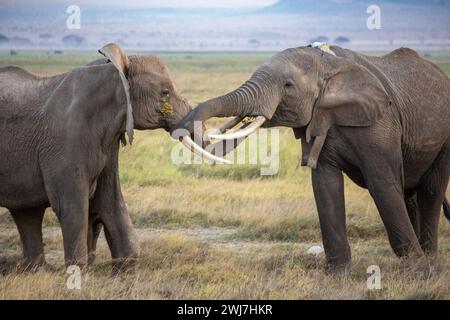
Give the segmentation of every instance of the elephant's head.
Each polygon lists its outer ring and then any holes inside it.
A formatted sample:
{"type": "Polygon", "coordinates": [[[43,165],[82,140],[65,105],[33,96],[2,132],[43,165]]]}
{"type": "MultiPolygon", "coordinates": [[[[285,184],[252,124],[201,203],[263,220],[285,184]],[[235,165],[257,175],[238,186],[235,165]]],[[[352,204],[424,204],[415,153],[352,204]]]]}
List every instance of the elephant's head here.
{"type": "Polygon", "coordinates": [[[127,131],[131,141],[133,128],[143,130],[162,128],[168,131],[174,128],[177,123],[191,111],[191,109],[187,101],[179,95],[164,63],[161,59],[155,56],[127,56],[123,50],[117,44],[111,43],[98,50],[118,69],[127,98],[128,109],[127,120],[127,131]]]}
{"type": "MultiPolygon", "coordinates": [[[[329,129],[332,125],[345,126],[369,126],[381,117],[383,109],[389,102],[386,92],[382,84],[371,72],[347,58],[334,56],[333,52],[325,52],[317,48],[307,47],[302,47],[284,51],[274,56],[261,66],[242,86],[227,94],[202,103],[180,122],[179,127],[192,132],[194,121],[204,121],[212,117],[237,117],[237,122],[247,116],[257,117],[253,123],[238,131],[231,134],[210,135],[211,137],[221,139],[237,139],[249,134],[261,126],[285,126],[295,128],[303,128],[305,133],[305,140],[309,142],[316,141],[321,145],[313,149],[317,149],[316,160],[329,129]]],[[[309,166],[314,167],[315,162],[309,166]]]]}

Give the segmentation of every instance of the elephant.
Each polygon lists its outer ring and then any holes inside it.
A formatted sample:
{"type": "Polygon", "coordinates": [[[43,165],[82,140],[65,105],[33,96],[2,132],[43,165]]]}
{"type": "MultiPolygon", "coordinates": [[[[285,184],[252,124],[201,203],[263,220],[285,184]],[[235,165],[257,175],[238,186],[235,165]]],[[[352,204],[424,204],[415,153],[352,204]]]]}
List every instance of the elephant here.
{"type": "Polygon", "coordinates": [[[65,264],[84,267],[94,263],[97,239],[103,228],[113,261],[113,273],[132,268],[138,257],[138,244],[121,190],[118,169],[120,141],[124,144],[133,140],[133,129],[146,130],[162,128],[168,131],[192,109],[187,101],[179,95],[163,61],[155,56],[129,56],[116,44],[110,43],[98,51],[106,57],[65,73],[49,77],[36,76],[21,68],[12,66],[0,68],[0,205],[9,210],[17,227],[23,247],[24,264],[27,269],[34,269],[46,265],[43,246],[42,225],[45,209],[51,207],[55,213],[62,228],[65,264]]]}
{"type": "MultiPolygon", "coordinates": [[[[446,216],[450,219],[450,208],[445,196],[450,174],[450,79],[437,66],[423,59],[412,49],[400,48],[380,57],[368,56],[340,47],[323,44],[317,47],[308,46],[288,49],[275,55],[257,69],[245,83],[234,91],[199,104],[176,127],[186,134],[191,133],[195,122],[203,122],[212,117],[235,117],[235,124],[247,116],[255,120],[244,129],[227,134],[222,129],[208,137],[223,140],[241,139],[260,127],[284,126],[292,128],[296,138],[301,140],[302,150],[301,164],[312,169],[312,183],[326,259],[326,271],[332,273],[348,272],[351,266],[351,252],[346,232],[346,225],[343,172],[359,186],[367,189],[374,201],[385,227],[391,247],[397,256],[406,258],[417,266],[429,266],[437,252],[440,209],[443,204],[446,216]]],[[[206,158],[210,156],[207,150],[200,151],[206,158]]]]}

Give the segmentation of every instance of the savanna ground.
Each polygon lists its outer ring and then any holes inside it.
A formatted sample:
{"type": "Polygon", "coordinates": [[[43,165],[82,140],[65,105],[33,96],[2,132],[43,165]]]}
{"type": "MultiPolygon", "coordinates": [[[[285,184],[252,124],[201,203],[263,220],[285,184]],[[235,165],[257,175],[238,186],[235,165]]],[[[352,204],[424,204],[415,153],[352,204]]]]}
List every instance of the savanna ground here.
{"type": "MultiPolygon", "coordinates": [[[[169,154],[176,143],[164,131],[138,132],[134,146],[122,148],[120,162],[121,181],[128,208],[140,239],[141,257],[135,273],[110,278],[110,257],[104,237],[99,242],[97,264],[84,276],[81,291],[67,290],[63,261],[62,238],[57,220],[50,209],[45,217],[44,228],[47,260],[56,270],[31,273],[11,272],[22,254],[19,236],[8,212],[0,207],[0,299],[9,299],[272,299],[449,299],[450,239],[450,223],[442,217],[439,230],[440,246],[440,270],[428,278],[419,277],[410,272],[403,261],[396,258],[389,245],[384,227],[369,194],[346,179],[346,196],[348,231],[353,257],[353,270],[348,276],[334,277],[323,275],[324,256],[313,257],[306,253],[311,245],[322,244],[310,179],[310,170],[298,166],[301,148],[290,130],[280,129],[280,170],[276,176],[260,177],[258,165],[213,166],[173,165],[169,154]],[[366,284],[366,268],[374,264],[380,266],[382,290],[368,290],[366,284]]],[[[227,53],[168,53],[160,55],[168,65],[179,90],[194,105],[203,100],[225,93],[241,84],[271,54],[227,53]]],[[[19,51],[18,55],[10,56],[8,52],[0,52],[0,66],[13,64],[21,66],[35,73],[50,75],[66,71],[100,57],[94,53],[65,53],[61,55],[19,51]]],[[[426,54],[427,58],[437,63],[446,73],[450,75],[450,52],[426,54]]]]}

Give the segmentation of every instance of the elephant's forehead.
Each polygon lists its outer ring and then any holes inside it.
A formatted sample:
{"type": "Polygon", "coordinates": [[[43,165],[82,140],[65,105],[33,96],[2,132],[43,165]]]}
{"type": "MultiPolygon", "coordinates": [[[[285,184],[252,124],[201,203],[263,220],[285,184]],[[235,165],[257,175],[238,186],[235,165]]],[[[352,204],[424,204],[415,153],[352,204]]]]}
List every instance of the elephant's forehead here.
{"type": "Polygon", "coordinates": [[[261,66],[259,70],[263,70],[266,72],[270,73],[272,76],[283,72],[291,68],[292,63],[293,61],[290,56],[289,56],[285,54],[277,54],[268,60],[261,66]]]}
{"type": "Polygon", "coordinates": [[[163,61],[159,57],[155,56],[131,56],[130,59],[133,73],[155,73],[164,74],[168,73],[167,67],[163,61]]]}

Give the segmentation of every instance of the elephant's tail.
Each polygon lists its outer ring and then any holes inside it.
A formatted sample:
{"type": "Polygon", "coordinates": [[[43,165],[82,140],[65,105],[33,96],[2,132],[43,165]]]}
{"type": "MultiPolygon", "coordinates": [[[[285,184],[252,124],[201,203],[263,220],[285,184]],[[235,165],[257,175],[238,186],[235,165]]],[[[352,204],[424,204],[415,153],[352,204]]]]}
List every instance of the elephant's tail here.
{"type": "Polygon", "coordinates": [[[447,199],[445,197],[443,204],[443,208],[445,217],[450,221],[450,205],[447,199]]]}

